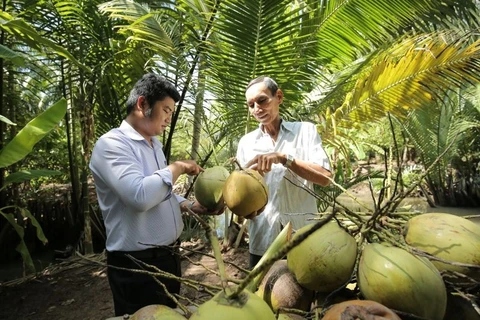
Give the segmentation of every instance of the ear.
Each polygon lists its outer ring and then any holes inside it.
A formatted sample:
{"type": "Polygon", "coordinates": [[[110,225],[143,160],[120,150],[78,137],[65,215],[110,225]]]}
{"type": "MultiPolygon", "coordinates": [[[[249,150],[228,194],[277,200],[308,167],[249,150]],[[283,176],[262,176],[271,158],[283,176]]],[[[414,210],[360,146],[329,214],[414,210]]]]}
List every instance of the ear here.
{"type": "Polygon", "coordinates": [[[280,89],[278,89],[276,93],[277,96],[279,100],[280,105],[283,101],[284,95],[282,90],[280,89]]]}
{"type": "Polygon", "coordinates": [[[144,96],[139,96],[137,100],[136,107],[137,110],[140,111],[144,111],[145,106],[146,102],[146,100],[144,96]]]}

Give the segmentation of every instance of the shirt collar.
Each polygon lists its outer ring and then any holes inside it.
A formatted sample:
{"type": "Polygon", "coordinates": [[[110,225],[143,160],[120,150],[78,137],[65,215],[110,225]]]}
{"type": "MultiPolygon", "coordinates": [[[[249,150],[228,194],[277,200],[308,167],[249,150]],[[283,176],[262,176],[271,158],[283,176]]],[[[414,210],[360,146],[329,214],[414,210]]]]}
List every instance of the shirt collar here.
{"type": "MultiPolygon", "coordinates": [[[[293,122],[289,122],[282,119],[281,120],[280,130],[281,132],[282,128],[285,130],[292,132],[294,128],[294,124],[293,122]]],[[[260,122],[259,126],[260,134],[266,134],[263,130],[262,125],[260,122]]]]}
{"type": "Polygon", "coordinates": [[[281,126],[282,127],[286,130],[292,132],[293,132],[294,128],[294,124],[293,122],[289,122],[282,119],[281,126]]]}
{"type": "Polygon", "coordinates": [[[143,136],[134,129],[127,121],[123,120],[119,128],[120,131],[128,137],[133,140],[145,140],[143,136]]]}
{"type": "MultiPolygon", "coordinates": [[[[130,139],[139,141],[144,140],[146,141],[146,139],[131,126],[127,121],[123,120],[119,128],[120,131],[125,135],[130,138],[130,139]]],[[[154,145],[162,145],[160,141],[155,137],[157,136],[152,136],[152,141],[154,145]]]]}

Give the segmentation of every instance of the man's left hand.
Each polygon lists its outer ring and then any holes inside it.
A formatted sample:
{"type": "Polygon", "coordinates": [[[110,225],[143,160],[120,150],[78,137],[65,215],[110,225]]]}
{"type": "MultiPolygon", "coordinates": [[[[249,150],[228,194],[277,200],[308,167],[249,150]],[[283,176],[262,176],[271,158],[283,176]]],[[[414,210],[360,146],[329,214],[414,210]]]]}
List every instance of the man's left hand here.
{"type": "MultiPolygon", "coordinates": [[[[225,205],[219,206],[219,208],[215,210],[214,211],[210,210],[202,205],[197,201],[192,202],[194,203],[190,202],[189,201],[187,207],[192,211],[200,215],[219,215],[223,213],[225,209],[225,205]]],[[[183,211],[187,211],[186,208],[185,210],[181,210],[183,211]]]]}

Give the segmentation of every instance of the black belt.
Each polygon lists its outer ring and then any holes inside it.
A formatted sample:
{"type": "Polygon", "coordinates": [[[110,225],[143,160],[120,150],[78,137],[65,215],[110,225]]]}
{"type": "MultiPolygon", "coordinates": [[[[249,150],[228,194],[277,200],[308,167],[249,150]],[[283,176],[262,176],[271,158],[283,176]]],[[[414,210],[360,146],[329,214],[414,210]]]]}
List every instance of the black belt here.
{"type": "Polygon", "coordinates": [[[129,255],[136,259],[140,259],[158,258],[164,256],[170,255],[174,255],[179,253],[180,241],[177,241],[167,246],[160,246],[138,251],[107,251],[107,255],[118,258],[129,258],[125,255],[129,255]]]}

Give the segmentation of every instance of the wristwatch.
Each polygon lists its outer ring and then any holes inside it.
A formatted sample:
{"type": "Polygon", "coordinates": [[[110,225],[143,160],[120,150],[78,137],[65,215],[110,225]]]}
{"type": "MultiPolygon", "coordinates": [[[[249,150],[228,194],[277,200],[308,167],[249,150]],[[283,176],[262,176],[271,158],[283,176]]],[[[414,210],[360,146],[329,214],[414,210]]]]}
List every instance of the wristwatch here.
{"type": "Polygon", "coordinates": [[[284,166],[287,168],[289,168],[294,160],[294,158],[291,154],[287,154],[286,156],[287,160],[284,166]]]}

